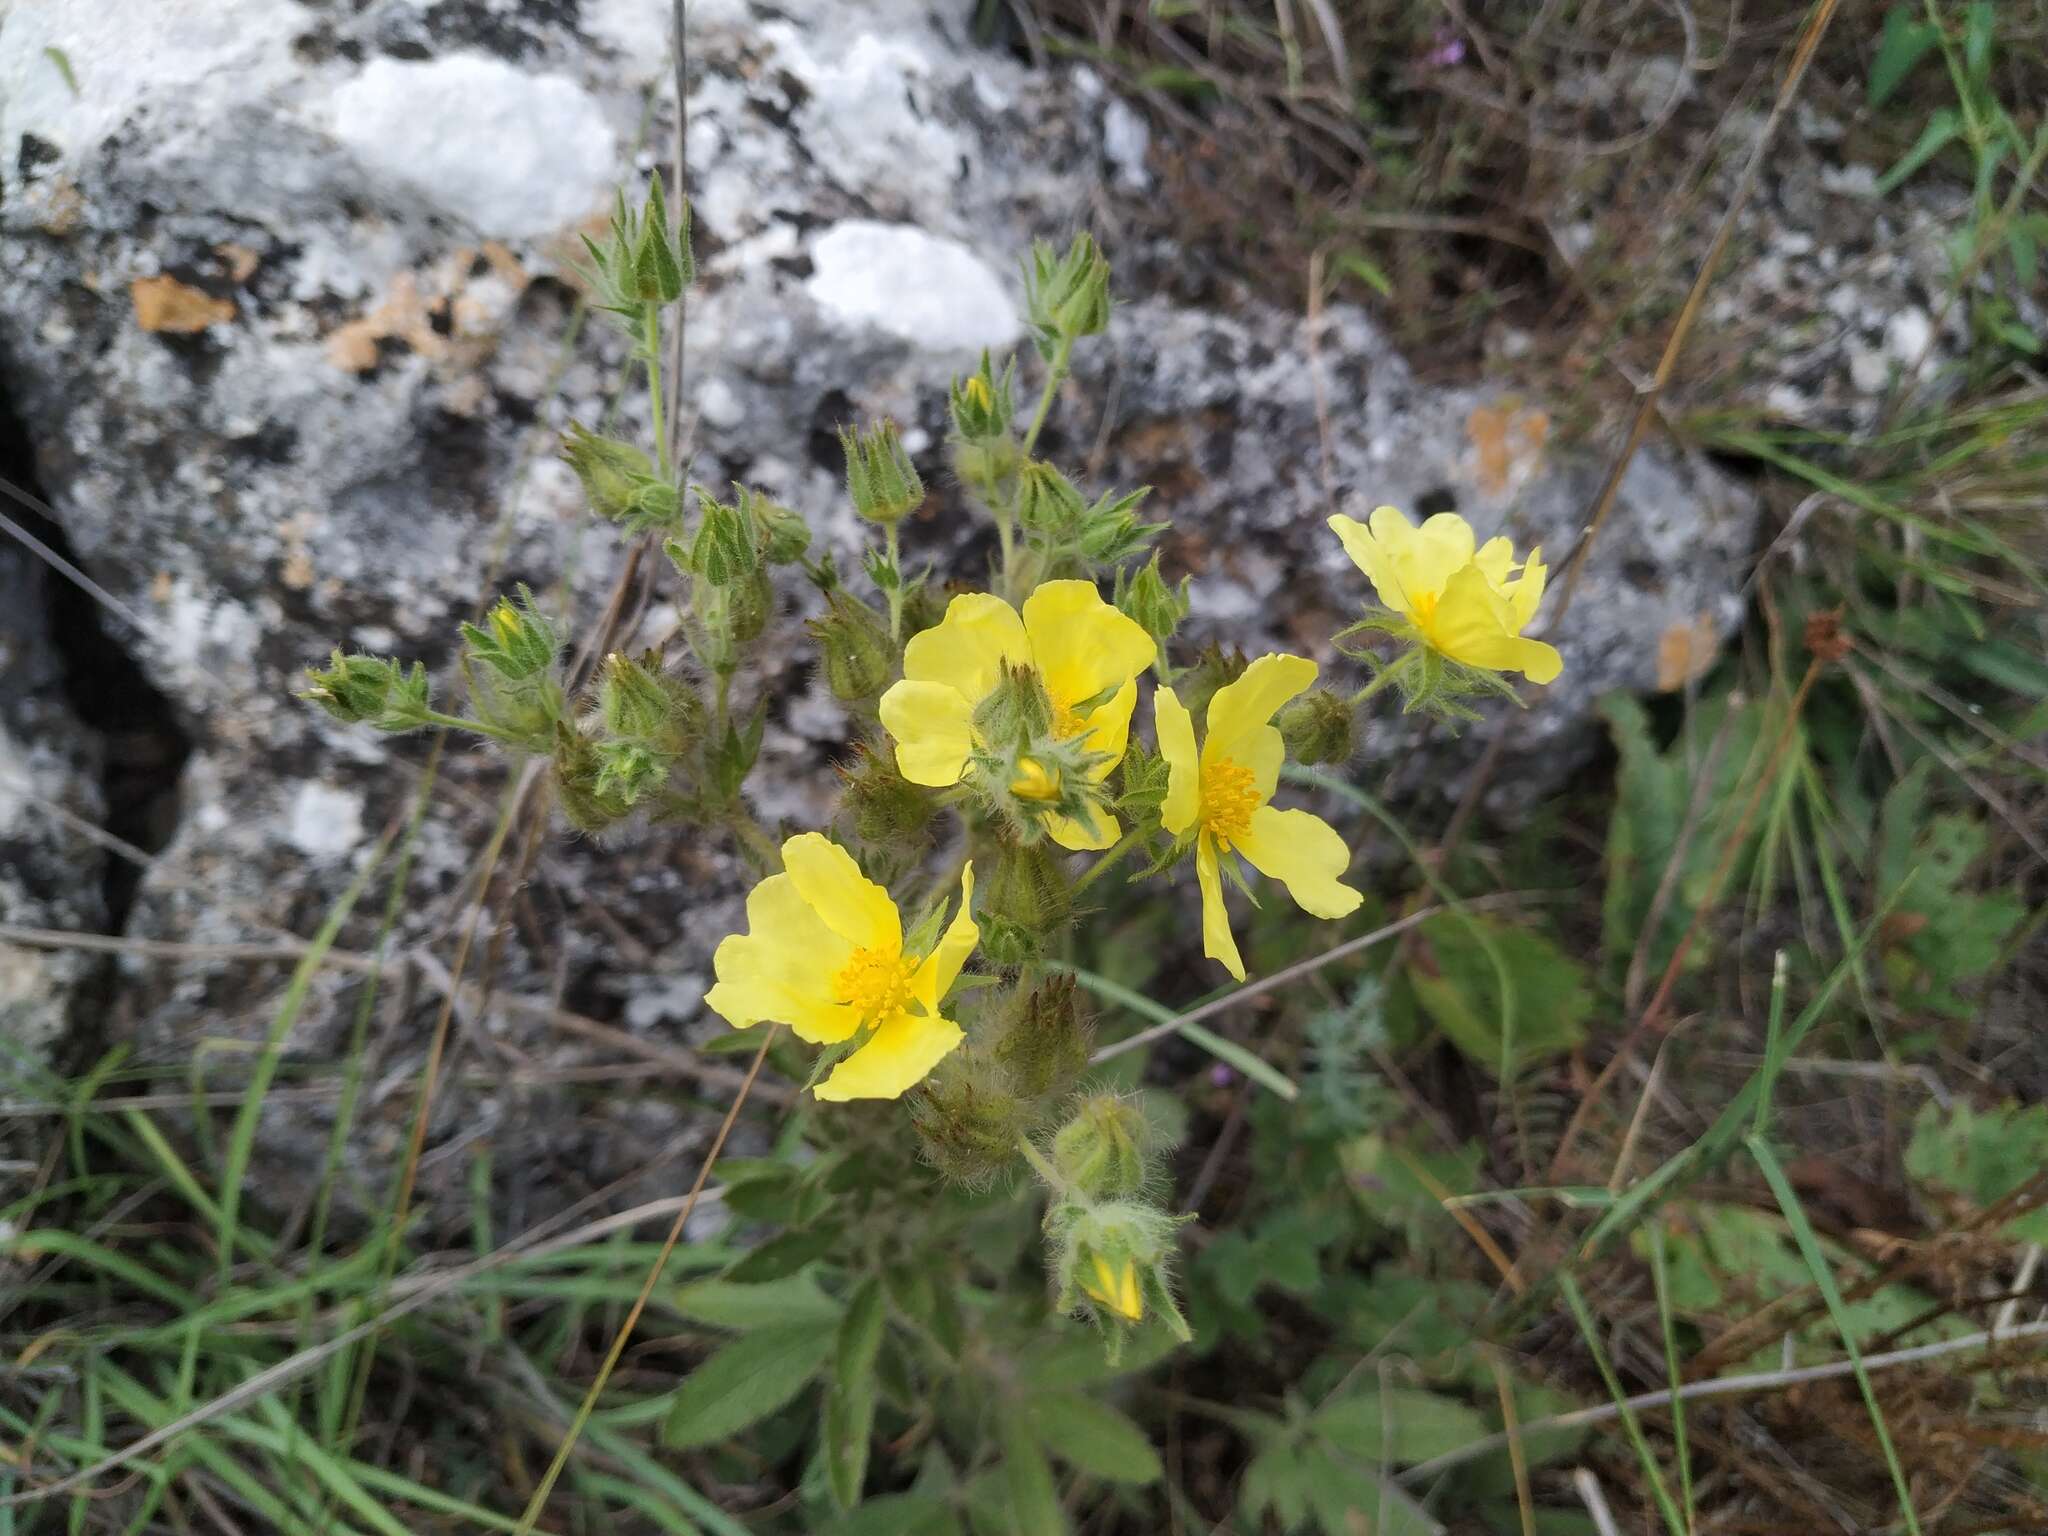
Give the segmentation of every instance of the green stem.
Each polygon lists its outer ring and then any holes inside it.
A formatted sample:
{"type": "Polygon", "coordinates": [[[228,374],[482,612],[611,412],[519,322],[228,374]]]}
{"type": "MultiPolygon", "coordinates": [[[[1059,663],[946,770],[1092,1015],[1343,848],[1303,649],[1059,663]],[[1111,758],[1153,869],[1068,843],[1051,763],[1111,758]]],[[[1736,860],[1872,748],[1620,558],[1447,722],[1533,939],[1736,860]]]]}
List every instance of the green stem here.
{"type": "Polygon", "coordinates": [[[1395,680],[1395,664],[1387,664],[1368,684],[1353,695],[1350,701],[1351,708],[1355,709],[1370,699],[1395,680]]]}
{"type": "Polygon", "coordinates": [[[671,473],[667,439],[660,342],[660,307],[652,303],[643,305],[643,344],[658,468],[665,482],[671,473]]]}
{"type": "Polygon", "coordinates": [[[478,734],[522,749],[531,747],[531,742],[517,733],[482,721],[449,714],[430,709],[424,716],[423,723],[430,725],[478,734]]]}
{"type": "Polygon", "coordinates": [[[1013,576],[1014,552],[1013,511],[1009,499],[991,496],[991,505],[996,524],[1000,549],[999,590],[1006,600],[1014,596],[1013,576]]]}
{"type": "Polygon", "coordinates": [[[900,645],[902,640],[903,578],[900,561],[898,525],[893,521],[885,525],[884,531],[886,559],[895,578],[887,593],[892,641],[900,645]]]}
{"type": "Polygon", "coordinates": [[[1036,1147],[1027,1135],[1019,1135],[1018,1145],[1026,1160],[1038,1175],[1056,1195],[1064,1197],[1068,1194],[1067,1185],[1053,1166],[1036,1147]]]}
{"type": "Polygon", "coordinates": [[[1062,336],[1059,340],[1037,406],[1021,447],[1022,456],[1028,460],[1031,455],[1050,410],[1057,388],[1067,375],[1074,339],[1062,336]]]}
{"type": "Polygon", "coordinates": [[[1072,888],[1072,895],[1077,897],[1144,840],[1143,829],[1133,828],[1108,850],[1077,880],[1072,888]]]}
{"type": "Polygon", "coordinates": [[[781,850],[760,822],[742,807],[735,807],[732,816],[733,830],[744,851],[755,861],[764,875],[774,874],[782,869],[781,850]]]}

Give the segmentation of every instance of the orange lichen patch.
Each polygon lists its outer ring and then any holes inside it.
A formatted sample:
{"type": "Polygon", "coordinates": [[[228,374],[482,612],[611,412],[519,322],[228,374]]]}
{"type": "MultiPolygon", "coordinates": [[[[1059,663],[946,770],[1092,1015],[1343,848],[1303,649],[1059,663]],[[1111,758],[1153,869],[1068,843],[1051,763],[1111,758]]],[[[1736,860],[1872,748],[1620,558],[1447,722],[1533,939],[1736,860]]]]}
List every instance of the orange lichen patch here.
{"type": "Polygon", "coordinates": [[[1712,665],[1719,653],[1719,633],[1710,615],[1702,611],[1690,621],[1680,621],[1669,626],[1659,638],[1657,661],[1657,689],[1663,692],[1675,692],[1700,678],[1712,665]]]}
{"type": "Polygon", "coordinates": [[[130,286],[137,324],[145,331],[179,334],[193,334],[235,318],[238,310],[231,300],[219,298],[167,275],[133,279],[130,286]]]}
{"type": "Polygon", "coordinates": [[[396,274],[380,304],[330,333],[327,342],[328,361],[346,372],[368,373],[380,361],[379,343],[388,339],[402,342],[419,356],[464,366],[480,359],[506,314],[531,279],[512,251],[498,242],[486,242],[479,248],[459,248],[428,268],[396,274]]]}
{"type": "Polygon", "coordinates": [[[238,285],[245,283],[260,265],[261,255],[249,247],[228,241],[213,247],[214,254],[221,262],[230,279],[238,285]]]}
{"type": "Polygon", "coordinates": [[[1532,466],[1539,459],[1548,439],[1551,421],[1544,410],[1523,407],[1512,397],[1506,397],[1498,404],[1475,407],[1467,419],[1467,435],[1477,457],[1477,479],[1481,489],[1490,495],[1504,495],[1517,471],[1532,466]]]}

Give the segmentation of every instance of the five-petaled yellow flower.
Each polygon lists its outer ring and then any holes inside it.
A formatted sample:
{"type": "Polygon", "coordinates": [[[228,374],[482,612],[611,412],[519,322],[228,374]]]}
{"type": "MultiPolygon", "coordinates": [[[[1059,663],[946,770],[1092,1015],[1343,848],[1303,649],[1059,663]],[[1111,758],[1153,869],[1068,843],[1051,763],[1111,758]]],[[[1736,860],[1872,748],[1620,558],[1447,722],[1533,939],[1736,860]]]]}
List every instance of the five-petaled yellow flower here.
{"type": "Polygon", "coordinates": [[[1382,505],[1371,513],[1369,526],[1345,515],[1332,516],[1328,522],[1387,608],[1409,619],[1429,647],[1451,660],[1482,669],[1521,672],[1533,683],[1548,684],[1562,671],[1561,656],[1551,645],[1521,636],[1540,604],[1547,575],[1539,547],[1532,549],[1519,575],[1512,574],[1515,562],[1511,541],[1500,536],[1475,549],[1475,535],[1466,520],[1453,513],[1432,514],[1418,529],[1399,509],[1382,505]]]}
{"type": "Polygon", "coordinates": [[[1192,717],[1169,686],[1155,692],[1155,718],[1159,748],[1169,767],[1168,790],[1161,809],[1162,825],[1173,836],[1196,832],[1196,867],[1202,895],[1204,951],[1242,981],[1246,974],[1231,932],[1223,900],[1219,853],[1238,852],[1259,872],[1282,883],[1298,906],[1315,916],[1334,920],[1358,908],[1362,895],[1341,881],[1351,855],[1340,834],[1321,818],[1302,810],[1277,810],[1269,804],[1285,752],[1281,734],[1270,722],[1276,711],[1316,681],[1316,663],[1290,655],[1265,655],[1252,662],[1237,680],[1217,690],[1207,709],[1207,735],[1198,755],[1192,717]]]}
{"type": "Polygon", "coordinates": [[[1093,1253],[1092,1258],[1092,1275],[1082,1277],[1079,1283],[1084,1293],[1106,1308],[1132,1322],[1142,1321],[1143,1307],[1136,1267],[1133,1261],[1126,1257],[1120,1269],[1114,1266],[1100,1253],[1093,1253]]]}
{"type": "Polygon", "coordinates": [[[897,1098],[922,1079],[961,1042],[963,1031],[938,1010],[980,935],[970,911],[972,865],[963,870],[961,907],[928,955],[906,954],[899,910],[884,889],[864,876],[850,854],[820,833],[804,833],[783,843],[784,872],[762,880],[747,897],[748,933],[724,938],[713,957],[717,980],[705,1002],[737,1028],[772,1020],[789,1025],[799,1037],[816,1044],[838,1044],[866,1030],[866,1038],[815,1090],[818,1099],[897,1098]]]}
{"type": "MultiPolygon", "coordinates": [[[[976,707],[999,687],[1003,663],[1035,667],[1053,707],[1052,733],[1061,740],[1084,739],[1086,749],[1103,757],[1089,772],[1098,783],[1123,758],[1137,698],[1137,677],[1155,659],[1156,645],[1144,628],[1105,601],[1089,580],[1058,580],[1040,584],[1018,611],[993,594],[968,594],[953,598],[941,623],[912,637],[905,649],[904,675],[880,699],[881,721],[897,742],[898,770],[913,783],[942,788],[960,782],[975,744],[973,721],[976,707]]],[[[1117,821],[1105,811],[1096,811],[1092,828],[1070,817],[1047,816],[1047,833],[1062,846],[1074,850],[1106,849],[1121,835],[1117,821]]],[[[1054,799],[1058,788],[1044,783],[1034,798],[1054,799]]],[[[1014,786],[1019,794],[1034,794],[1028,775],[1014,786]]]]}

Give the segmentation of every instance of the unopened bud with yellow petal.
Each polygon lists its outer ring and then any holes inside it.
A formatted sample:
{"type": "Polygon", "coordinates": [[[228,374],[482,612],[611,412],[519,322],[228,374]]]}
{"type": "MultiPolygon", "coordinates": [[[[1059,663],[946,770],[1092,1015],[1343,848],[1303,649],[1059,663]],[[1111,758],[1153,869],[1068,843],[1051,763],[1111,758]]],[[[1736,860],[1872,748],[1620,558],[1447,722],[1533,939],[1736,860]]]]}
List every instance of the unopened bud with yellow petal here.
{"type": "Polygon", "coordinates": [[[1055,1134],[1052,1145],[1052,1164],[1069,1186],[1093,1200],[1117,1200],[1137,1195],[1147,1182],[1146,1145],[1150,1131],[1141,1112],[1132,1103],[1107,1094],[1097,1094],[1083,1100],[1067,1123],[1055,1134]]]}

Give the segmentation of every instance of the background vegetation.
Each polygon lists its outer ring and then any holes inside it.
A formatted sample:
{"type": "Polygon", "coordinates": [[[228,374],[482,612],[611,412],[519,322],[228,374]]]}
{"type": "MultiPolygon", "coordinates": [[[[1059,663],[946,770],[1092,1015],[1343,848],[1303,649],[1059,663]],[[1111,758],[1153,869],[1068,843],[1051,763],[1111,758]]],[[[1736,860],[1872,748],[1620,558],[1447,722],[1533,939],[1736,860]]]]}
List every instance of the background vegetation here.
{"type": "MultiPolygon", "coordinates": [[[[1478,17],[1447,0],[987,0],[991,43],[1093,62],[1153,111],[1176,235],[1307,306],[1340,294],[1369,303],[1425,366],[1470,371],[1487,321],[1505,315],[1534,340],[1512,367],[1618,446],[1637,428],[1673,432],[1752,476],[1770,508],[1739,644],[1685,666],[1668,695],[1608,701],[1612,756],[1525,823],[1396,811],[1337,773],[1376,878],[1346,937],[1407,926],[1346,953],[1274,904],[1242,939],[1255,982],[1209,995],[1156,966],[1182,911],[1120,905],[1073,957],[1106,1042],[1201,1011],[1099,1069],[1141,1099],[1164,1144],[1194,1344],[1140,1332],[1112,1366],[1091,1332],[1050,1317],[1032,1208],[1001,1188],[877,1217],[917,1228],[867,1284],[820,1257],[837,1158],[800,1150],[774,1094],[748,1104],[771,1155],[719,1163],[707,1198],[739,1218],[727,1237],[680,1246],[543,1522],[558,1531],[1189,1532],[2024,1531],[2048,1526],[2041,1245],[2048,1240],[2047,680],[2042,510],[2048,499],[2048,388],[2037,370],[2048,15],[2038,3],[1836,6],[1552,3],[1478,17]],[[1845,123],[1890,197],[1924,176],[1968,189],[1945,304],[1969,295],[1973,348],[1937,381],[1896,384],[1873,431],[1799,431],[1715,394],[1740,332],[1698,326],[1723,214],[1667,123],[1593,124],[1559,87],[1575,65],[1625,49],[1715,60],[1689,113],[1769,112],[1782,87],[1845,123]],[[1545,215],[1580,185],[1603,188],[1591,254],[1567,259],[1545,215]]],[[[488,1148],[474,1150],[472,1230],[335,1230],[330,1190],[301,1212],[238,1208],[268,1067],[228,1102],[194,1105],[177,1084],[135,1081],[116,1057],[5,1112],[35,1130],[23,1193],[0,1217],[0,1531],[514,1531],[681,1201],[612,1212],[594,1204],[521,1234],[493,1230],[488,1148]]],[[[303,955],[302,980],[340,929],[339,911],[303,955]]],[[[862,1157],[915,1156],[876,1131],[862,1157]]],[[[374,907],[389,867],[354,894],[374,907]]]]}

